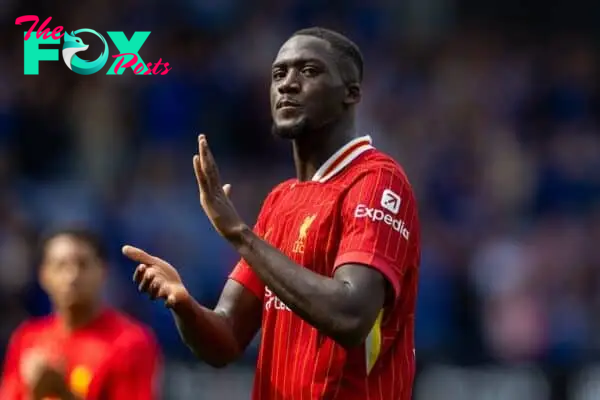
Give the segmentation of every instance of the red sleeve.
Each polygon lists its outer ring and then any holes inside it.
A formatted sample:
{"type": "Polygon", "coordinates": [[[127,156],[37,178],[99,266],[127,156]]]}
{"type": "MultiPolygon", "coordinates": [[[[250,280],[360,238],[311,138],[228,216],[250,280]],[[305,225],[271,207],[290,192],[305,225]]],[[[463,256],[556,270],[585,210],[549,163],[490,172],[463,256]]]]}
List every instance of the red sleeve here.
{"type": "Polygon", "coordinates": [[[234,269],[229,276],[230,279],[234,280],[242,285],[247,289],[251,291],[257,298],[262,300],[264,297],[264,285],[259,277],[252,270],[244,259],[240,259],[240,260],[236,265],[234,269]]]}
{"type": "Polygon", "coordinates": [[[21,345],[23,333],[23,329],[19,328],[12,335],[7,349],[2,376],[0,383],[0,399],[15,400],[19,400],[24,399],[23,384],[21,380],[19,368],[21,353],[21,345]]]}
{"type": "MultiPolygon", "coordinates": [[[[241,258],[229,276],[229,278],[236,281],[252,292],[258,299],[262,300],[264,297],[265,286],[261,279],[254,272],[243,258],[241,258]]],[[[269,214],[273,196],[271,193],[265,200],[262,207],[253,230],[254,233],[266,240],[270,233],[270,229],[266,229],[264,225],[268,224],[266,220],[269,214]]]]}
{"type": "Polygon", "coordinates": [[[159,347],[152,335],[144,332],[138,335],[118,353],[118,359],[115,359],[115,366],[110,372],[108,380],[102,388],[102,392],[106,394],[106,398],[113,400],[156,400],[161,398],[162,360],[159,347]]]}
{"type": "Polygon", "coordinates": [[[344,198],[341,211],[343,227],[339,249],[334,268],[350,263],[367,265],[378,270],[387,278],[393,288],[395,298],[399,295],[402,276],[409,265],[413,262],[412,256],[418,245],[418,226],[414,196],[406,178],[399,168],[391,167],[374,169],[365,174],[350,187],[344,198]]]}

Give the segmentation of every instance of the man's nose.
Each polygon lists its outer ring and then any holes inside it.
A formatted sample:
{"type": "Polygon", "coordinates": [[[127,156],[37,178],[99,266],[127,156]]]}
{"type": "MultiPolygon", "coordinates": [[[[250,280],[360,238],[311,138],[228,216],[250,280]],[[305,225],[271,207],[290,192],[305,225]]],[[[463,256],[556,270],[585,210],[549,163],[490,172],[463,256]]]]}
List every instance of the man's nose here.
{"type": "Polygon", "coordinates": [[[298,74],[295,70],[290,70],[284,79],[280,83],[278,87],[278,91],[282,94],[287,93],[296,93],[301,90],[301,86],[298,74]]]}

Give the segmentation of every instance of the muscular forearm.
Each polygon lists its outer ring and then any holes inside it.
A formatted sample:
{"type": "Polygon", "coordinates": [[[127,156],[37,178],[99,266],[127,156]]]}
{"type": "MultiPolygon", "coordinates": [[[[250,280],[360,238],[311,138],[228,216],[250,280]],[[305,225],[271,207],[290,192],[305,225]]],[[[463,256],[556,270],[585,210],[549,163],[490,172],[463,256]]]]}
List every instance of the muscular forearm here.
{"type": "Polygon", "coordinates": [[[225,316],[217,312],[208,309],[200,305],[189,295],[187,298],[176,305],[173,309],[174,318],[181,337],[184,342],[193,352],[197,357],[214,367],[223,367],[237,358],[240,352],[240,350],[233,334],[232,327],[225,316]]]}
{"type": "Polygon", "coordinates": [[[343,345],[353,345],[360,341],[362,336],[360,319],[356,312],[360,307],[353,303],[352,288],[348,283],[317,274],[297,264],[284,254],[261,239],[249,229],[243,229],[231,242],[251,267],[269,288],[291,309],[302,318],[313,326],[343,345]]]}

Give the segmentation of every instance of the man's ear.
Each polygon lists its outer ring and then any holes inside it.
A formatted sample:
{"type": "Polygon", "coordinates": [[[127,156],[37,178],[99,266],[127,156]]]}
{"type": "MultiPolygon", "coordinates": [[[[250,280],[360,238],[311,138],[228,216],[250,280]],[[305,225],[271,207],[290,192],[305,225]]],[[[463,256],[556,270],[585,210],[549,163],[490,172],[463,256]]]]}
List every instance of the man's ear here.
{"type": "Polygon", "coordinates": [[[354,105],[360,102],[362,94],[361,91],[361,87],[359,83],[355,82],[347,84],[346,89],[346,97],[344,103],[347,107],[348,106],[354,105]]]}

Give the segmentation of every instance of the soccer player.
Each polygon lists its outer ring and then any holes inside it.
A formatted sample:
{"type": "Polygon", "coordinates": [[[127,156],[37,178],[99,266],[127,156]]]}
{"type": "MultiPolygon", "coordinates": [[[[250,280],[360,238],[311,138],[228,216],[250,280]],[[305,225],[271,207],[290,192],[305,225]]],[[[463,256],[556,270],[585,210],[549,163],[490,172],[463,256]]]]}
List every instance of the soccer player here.
{"type": "Polygon", "coordinates": [[[118,312],[103,305],[101,295],[107,268],[107,254],[100,239],[86,229],[59,230],[43,241],[39,276],[41,285],[50,297],[54,311],[53,315],[27,321],[13,333],[9,346],[0,387],[0,400],[70,400],[74,399],[147,400],[160,398],[158,381],[161,367],[160,352],[157,344],[149,329],[118,312]]]}
{"type": "Polygon", "coordinates": [[[410,400],[415,369],[414,336],[414,315],[420,253],[420,231],[413,191],[402,168],[391,158],[375,148],[368,136],[358,136],[355,126],[355,109],[361,98],[362,57],[358,47],[341,34],[321,28],[309,28],[295,33],[280,49],[272,66],[271,95],[273,130],[277,136],[291,140],[297,177],[278,184],[266,198],[254,229],[250,229],[240,218],[229,198],[230,185],[221,186],[218,170],[204,135],[199,136],[199,154],[194,156],[193,163],[199,187],[201,205],[217,231],[237,249],[242,258],[233,270],[214,311],[201,307],[187,292],[175,268],[163,260],[132,246],[123,247],[124,254],[139,263],[133,276],[140,288],[154,298],[164,299],[173,312],[183,340],[199,358],[216,367],[224,366],[239,357],[261,326],[262,335],[252,399],[410,400]]]}

